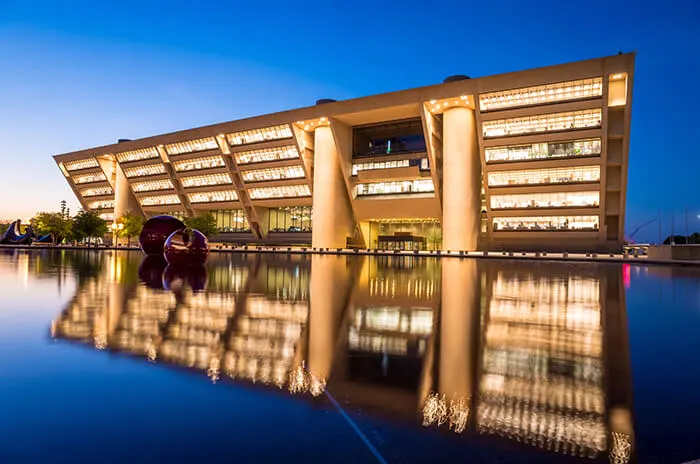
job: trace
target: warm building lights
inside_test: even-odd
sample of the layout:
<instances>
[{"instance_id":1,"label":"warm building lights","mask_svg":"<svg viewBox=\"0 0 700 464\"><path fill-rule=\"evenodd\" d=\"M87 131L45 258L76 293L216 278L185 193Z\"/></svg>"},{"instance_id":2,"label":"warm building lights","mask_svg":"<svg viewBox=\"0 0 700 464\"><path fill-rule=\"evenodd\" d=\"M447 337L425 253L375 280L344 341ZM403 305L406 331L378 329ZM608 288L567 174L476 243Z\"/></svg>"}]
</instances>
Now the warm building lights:
<instances>
[{"instance_id":1,"label":"warm building lights","mask_svg":"<svg viewBox=\"0 0 700 464\"><path fill-rule=\"evenodd\" d=\"M600 109L588 110L540 115L517 118L488 121L483 122L483 136L487 138L509 136L533 133L542 133L569 130L600 127L602 119Z\"/></svg>"},{"instance_id":2,"label":"warm building lights","mask_svg":"<svg viewBox=\"0 0 700 464\"><path fill-rule=\"evenodd\" d=\"M294 166L282 167L247 171L242 172L243 181L247 182L253 182L268 181L301 178L305 177L304 169L299 165Z\"/></svg>"},{"instance_id":3,"label":"warm building lights","mask_svg":"<svg viewBox=\"0 0 700 464\"><path fill-rule=\"evenodd\" d=\"M99 196L112 195L113 193L112 187L97 187L80 190L80 194L84 197Z\"/></svg>"},{"instance_id":4,"label":"warm building lights","mask_svg":"<svg viewBox=\"0 0 700 464\"><path fill-rule=\"evenodd\" d=\"M177 161L173 162L173 166L176 171L180 172L216 168L225 166L224 160L220 155L200 158Z\"/></svg>"},{"instance_id":5,"label":"warm building lights","mask_svg":"<svg viewBox=\"0 0 700 464\"><path fill-rule=\"evenodd\" d=\"M251 199L260 199L258 200L267 199L283 198L302 197L306 197L311 195L311 193L308 185L304 184L302 185L296 185L272 187L267 187L253 188L249 189L249 192Z\"/></svg>"},{"instance_id":6,"label":"warm building lights","mask_svg":"<svg viewBox=\"0 0 700 464\"><path fill-rule=\"evenodd\" d=\"M601 154L601 139L588 139L568 142L548 142L520 145L493 147L485 148L486 162L522 161L563 158L581 156L593 156Z\"/></svg>"},{"instance_id":7,"label":"warm building lights","mask_svg":"<svg viewBox=\"0 0 700 464\"><path fill-rule=\"evenodd\" d=\"M139 200L142 206L149 206L170 205L179 204L180 202L178 195L172 194L167 195L160 195L143 197Z\"/></svg>"},{"instance_id":8,"label":"warm building lights","mask_svg":"<svg viewBox=\"0 0 700 464\"><path fill-rule=\"evenodd\" d=\"M130 162L147 159L157 158L160 156L156 147L149 147L118 153L116 154L117 160L121 163Z\"/></svg>"},{"instance_id":9,"label":"warm building lights","mask_svg":"<svg viewBox=\"0 0 700 464\"><path fill-rule=\"evenodd\" d=\"M99 164L95 158L89 158L85 159L73 161L69 161L64 163L64 168L68 171L72 171L99 167Z\"/></svg>"},{"instance_id":10,"label":"warm building lights","mask_svg":"<svg viewBox=\"0 0 700 464\"><path fill-rule=\"evenodd\" d=\"M136 182L132 184L133 192L142 192L162 190L172 189L173 187L172 181L168 179L163 179L159 180L140 182Z\"/></svg>"},{"instance_id":11,"label":"warm building lights","mask_svg":"<svg viewBox=\"0 0 700 464\"><path fill-rule=\"evenodd\" d=\"M298 158L299 156L296 146L291 145L287 146L265 149L251 151L239 152L234 154L237 164L244 164L291 159Z\"/></svg>"},{"instance_id":12,"label":"warm building lights","mask_svg":"<svg viewBox=\"0 0 700 464\"><path fill-rule=\"evenodd\" d=\"M599 206L600 192L564 192L562 193L538 193L507 195L492 195L490 198L491 209L516 209L539 208L578 208L595 207Z\"/></svg>"},{"instance_id":13,"label":"warm building lights","mask_svg":"<svg viewBox=\"0 0 700 464\"><path fill-rule=\"evenodd\" d=\"M594 165L592 166L583 166L573 167L504 171L497 171L488 173L488 183L489 187L500 187L539 184L562 184L575 183L600 182L600 166Z\"/></svg>"},{"instance_id":14,"label":"warm building lights","mask_svg":"<svg viewBox=\"0 0 700 464\"><path fill-rule=\"evenodd\" d=\"M160 164L154 164L132 167L124 168L124 174L129 178L156 175L165 173L165 165L158 163Z\"/></svg>"},{"instance_id":15,"label":"warm building lights","mask_svg":"<svg viewBox=\"0 0 700 464\"><path fill-rule=\"evenodd\" d=\"M485 111L558 102L598 97L602 96L602 77L586 79L503 91L480 94L479 99L481 111Z\"/></svg>"},{"instance_id":16,"label":"warm building lights","mask_svg":"<svg viewBox=\"0 0 700 464\"><path fill-rule=\"evenodd\" d=\"M184 188L195 187L215 185L220 185L231 184L232 180L229 173L218 173L216 174L205 175L199 176L194 176L181 178L181 182Z\"/></svg>"},{"instance_id":17,"label":"warm building lights","mask_svg":"<svg viewBox=\"0 0 700 464\"><path fill-rule=\"evenodd\" d=\"M188 197L191 203L202 203L225 202L238 201L238 196L236 190L225 190L223 191L199 192L193 193L189 193Z\"/></svg>"},{"instance_id":18,"label":"warm building lights","mask_svg":"<svg viewBox=\"0 0 700 464\"><path fill-rule=\"evenodd\" d=\"M227 135L228 142L232 145L242 145L273 140L283 139L292 137L292 132L290 126L285 124L264 128L237 132Z\"/></svg>"},{"instance_id":19,"label":"warm building lights","mask_svg":"<svg viewBox=\"0 0 700 464\"><path fill-rule=\"evenodd\" d=\"M208 137L199 139L174 143L165 145L165 149L168 155L176 155L201 151L219 149L218 145L214 137Z\"/></svg>"},{"instance_id":20,"label":"warm building lights","mask_svg":"<svg viewBox=\"0 0 700 464\"><path fill-rule=\"evenodd\" d=\"M95 172L97 173L92 173L74 176L73 175L72 179L75 184L80 184L97 182L106 181L107 179L103 172Z\"/></svg>"},{"instance_id":21,"label":"warm building lights","mask_svg":"<svg viewBox=\"0 0 700 464\"><path fill-rule=\"evenodd\" d=\"M114 207L115 200L98 200L88 203L88 208L91 209L109 209Z\"/></svg>"},{"instance_id":22,"label":"warm building lights","mask_svg":"<svg viewBox=\"0 0 700 464\"><path fill-rule=\"evenodd\" d=\"M557 216L525 217L493 217L493 231L506 232L513 231L517 232L538 231L597 231L599 228L599 216Z\"/></svg>"},{"instance_id":23,"label":"warm building lights","mask_svg":"<svg viewBox=\"0 0 700 464\"><path fill-rule=\"evenodd\" d=\"M434 192L434 188L432 179L418 179L420 180L387 182L365 183L357 184L356 191L358 196L379 195L413 194L420 193L427 193Z\"/></svg>"}]
</instances>

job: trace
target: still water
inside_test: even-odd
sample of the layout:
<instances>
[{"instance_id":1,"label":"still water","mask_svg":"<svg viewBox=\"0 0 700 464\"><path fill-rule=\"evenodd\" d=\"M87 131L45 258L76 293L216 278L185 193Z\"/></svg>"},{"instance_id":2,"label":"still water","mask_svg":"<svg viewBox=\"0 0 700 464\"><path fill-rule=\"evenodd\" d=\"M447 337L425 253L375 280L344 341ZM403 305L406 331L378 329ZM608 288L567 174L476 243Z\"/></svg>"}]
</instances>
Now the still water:
<instances>
[{"instance_id":1,"label":"still water","mask_svg":"<svg viewBox=\"0 0 700 464\"><path fill-rule=\"evenodd\" d=\"M177 270L133 252L36 250L1 250L0 255L0 463L49 462L350 462L354 463L473 462L685 462L700 458L700 274L693 269L649 266L432 258L214 254L204 269Z\"/></svg>"}]
</instances>

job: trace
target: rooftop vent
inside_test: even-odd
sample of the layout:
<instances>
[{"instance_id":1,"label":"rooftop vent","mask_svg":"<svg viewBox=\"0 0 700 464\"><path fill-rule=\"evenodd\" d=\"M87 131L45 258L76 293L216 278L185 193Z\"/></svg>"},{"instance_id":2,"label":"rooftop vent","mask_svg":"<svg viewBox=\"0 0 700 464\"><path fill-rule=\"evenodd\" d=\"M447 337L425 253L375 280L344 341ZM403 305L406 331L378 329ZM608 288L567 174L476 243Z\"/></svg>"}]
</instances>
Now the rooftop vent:
<instances>
[{"instance_id":1,"label":"rooftop vent","mask_svg":"<svg viewBox=\"0 0 700 464\"><path fill-rule=\"evenodd\" d=\"M443 83L447 83L459 81L466 80L470 79L470 77L465 75L461 75L457 74L459 75L454 75L446 77L443 81Z\"/></svg>"},{"instance_id":2,"label":"rooftop vent","mask_svg":"<svg viewBox=\"0 0 700 464\"><path fill-rule=\"evenodd\" d=\"M132 141L132 139L119 139L118 138L117 143L122 143Z\"/></svg>"},{"instance_id":3,"label":"rooftop vent","mask_svg":"<svg viewBox=\"0 0 700 464\"><path fill-rule=\"evenodd\" d=\"M321 98L323 99L318 99L315 104L318 105L336 102L338 100L327 98Z\"/></svg>"}]
</instances>

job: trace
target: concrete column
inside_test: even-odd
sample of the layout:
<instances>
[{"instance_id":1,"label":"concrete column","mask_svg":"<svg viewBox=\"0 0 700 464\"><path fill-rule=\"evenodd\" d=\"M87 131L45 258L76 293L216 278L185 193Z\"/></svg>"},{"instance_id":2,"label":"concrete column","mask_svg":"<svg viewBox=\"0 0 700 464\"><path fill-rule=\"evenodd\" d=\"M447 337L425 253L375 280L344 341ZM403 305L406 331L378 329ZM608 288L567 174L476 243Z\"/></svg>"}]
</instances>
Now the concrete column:
<instances>
[{"instance_id":1,"label":"concrete column","mask_svg":"<svg viewBox=\"0 0 700 464\"><path fill-rule=\"evenodd\" d=\"M455 107L445 111L443 115L443 215L443 250L476 250L480 224L481 182L480 178L481 168L478 147L474 111L464 107Z\"/></svg>"},{"instance_id":2,"label":"concrete column","mask_svg":"<svg viewBox=\"0 0 700 464\"><path fill-rule=\"evenodd\" d=\"M443 259L442 264L442 277L440 330L439 369L438 391L448 399L464 400L469 402L476 384L475 380L477 359L479 319L480 310L479 305L480 297L477 264L475 260L463 260Z\"/></svg>"},{"instance_id":3,"label":"concrete column","mask_svg":"<svg viewBox=\"0 0 700 464\"><path fill-rule=\"evenodd\" d=\"M323 126L315 129L314 156L313 202L313 219L312 246L324 248L345 248L347 237L352 236L353 226L353 219L346 188L341 172L337 150L330 127Z\"/></svg>"},{"instance_id":4,"label":"concrete column","mask_svg":"<svg viewBox=\"0 0 700 464\"><path fill-rule=\"evenodd\" d=\"M114 217L116 221L118 219L127 212L138 215L141 214L139 205L135 197L131 191L129 185L127 178L124 174L120 166L116 166L114 189L115 198Z\"/></svg>"}]
</instances>

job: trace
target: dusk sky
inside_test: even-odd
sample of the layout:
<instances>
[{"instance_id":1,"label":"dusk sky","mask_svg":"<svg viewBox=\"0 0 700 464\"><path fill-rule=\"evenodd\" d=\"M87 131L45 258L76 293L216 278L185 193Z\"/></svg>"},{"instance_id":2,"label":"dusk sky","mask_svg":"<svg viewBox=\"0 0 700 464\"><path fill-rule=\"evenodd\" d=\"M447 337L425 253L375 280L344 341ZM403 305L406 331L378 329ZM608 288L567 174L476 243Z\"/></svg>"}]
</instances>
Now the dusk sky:
<instances>
[{"instance_id":1,"label":"dusk sky","mask_svg":"<svg viewBox=\"0 0 700 464\"><path fill-rule=\"evenodd\" d=\"M80 208L51 155L113 143L119 138L137 138L314 104L317 98L344 99L438 83L449 74L465 74L475 77L635 51L636 61L629 171L627 233L664 210L663 234L670 232L670 212L675 209L676 233L682 233L685 207L688 211L690 231L700 230L700 151L695 141L700 75L700 1L472 2L463 1L239 2L122 1L118 2L0 0L0 189L0 219L29 218L37 211L58 210L60 200L66 199L73 212ZM637 233L635 240L657 240L659 229L656 223Z\"/></svg>"}]
</instances>

